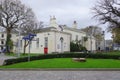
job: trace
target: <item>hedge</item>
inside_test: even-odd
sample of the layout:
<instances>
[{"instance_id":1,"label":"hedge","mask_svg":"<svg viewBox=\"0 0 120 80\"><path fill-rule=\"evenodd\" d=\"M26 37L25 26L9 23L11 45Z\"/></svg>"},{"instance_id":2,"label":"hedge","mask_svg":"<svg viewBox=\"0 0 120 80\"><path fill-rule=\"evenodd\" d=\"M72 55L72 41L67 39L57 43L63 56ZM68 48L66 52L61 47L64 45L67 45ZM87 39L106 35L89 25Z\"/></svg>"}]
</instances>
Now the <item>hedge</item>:
<instances>
[{"instance_id":1,"label":"hedge","mask_svg":"<svg viewBox=\"0 0 120 80\"><path fill-rule=\"evenodd\" d=\"M49 54L45 55L33 56L30 57L30 61L37 60L46 59L59 58L77 58L81 57L88 58L103 59L119 59L120 57L120 55L116 55L104 54L99 54L85 53L63 53L59 54ZM8 65L22 62L27 62L28 61L28 57L25 57L23 58L9 59L5 60L4 65Z\"/></svg>"}]
</instances>

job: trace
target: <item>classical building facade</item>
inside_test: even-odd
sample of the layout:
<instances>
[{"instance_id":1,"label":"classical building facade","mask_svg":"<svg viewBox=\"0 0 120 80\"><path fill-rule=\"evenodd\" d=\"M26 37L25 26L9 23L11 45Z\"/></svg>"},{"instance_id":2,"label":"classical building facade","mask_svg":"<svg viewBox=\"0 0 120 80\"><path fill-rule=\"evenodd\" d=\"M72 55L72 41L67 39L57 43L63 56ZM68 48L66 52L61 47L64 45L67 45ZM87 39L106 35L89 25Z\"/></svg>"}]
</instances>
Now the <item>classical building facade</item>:
<instances>
[{"instance_id":1,"label":"classical building facade","mask_svg":"<svg viewBox=\"0 0 120 80\"><path fill-rule=\"evenodd\" d=\"M30 48L30 52L33 53L42 53L40 54L46 53L50 53L59 52L57 53L65 52L69 52L70 50L70 42L73 41L80 41L81 44L87 48L87 50L91 51L92 49L92 51L96 50L95 38L92 36L87 36L85 32L84 32L79 29L77 29L78 25L77 27L77 23L78 22L74 21L72 27L69 27L65 25L60 25L56 22L56 18L51 16L50 21L49 27L44 28L38 33L36 35L32 41L31 40ZM15 48L14 48L13 52L16 52L18 49L17 45L19 40L20 40L20 52L23 53L24 49L24 43L23 36L17 36L15 33L13 38L12 36L13 41L14 39L14 44ZM29 53L29 46L27 46L26 49L26 53ZM88 40L86 41L84 41L84 37L88 37ZM2 37L2 32L1 35Z\"/></svg>"}]
</instances>

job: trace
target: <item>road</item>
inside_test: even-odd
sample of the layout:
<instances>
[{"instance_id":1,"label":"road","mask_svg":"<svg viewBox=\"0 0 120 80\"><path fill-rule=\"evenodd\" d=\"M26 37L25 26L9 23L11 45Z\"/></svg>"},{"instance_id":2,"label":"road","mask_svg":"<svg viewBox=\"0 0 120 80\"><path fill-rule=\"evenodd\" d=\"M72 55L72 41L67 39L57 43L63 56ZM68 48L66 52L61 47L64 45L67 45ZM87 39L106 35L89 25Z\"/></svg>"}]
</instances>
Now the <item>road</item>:
<instances>
[{"instance_id":1,"label":"road","mask_svg":"<svg viewBox=\"0 0 120 80\"><path fill-rule=\"evenodd\" d=\"M12 71L6 70L4 71L0 71L0 80L120 80L120 71L34 71L30 70L29 72L29 70L25 71L24 70L20 71L15 71L17 70Z\"/></svg>"}]
</instances>

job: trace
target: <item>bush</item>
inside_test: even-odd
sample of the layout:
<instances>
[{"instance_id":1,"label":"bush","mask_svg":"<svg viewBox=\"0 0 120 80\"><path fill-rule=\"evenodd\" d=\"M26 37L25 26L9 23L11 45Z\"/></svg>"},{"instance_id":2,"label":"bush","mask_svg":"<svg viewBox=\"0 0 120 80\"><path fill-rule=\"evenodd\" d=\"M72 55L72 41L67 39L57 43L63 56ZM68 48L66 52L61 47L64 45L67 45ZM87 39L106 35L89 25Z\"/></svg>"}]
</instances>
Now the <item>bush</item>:
<instances>
[{"instance_id":1,"label":"bush","mask_svg":"<svg viewBox=\"0 0 120 80\"><path fill-rule=\"evenodd\" d=\"M46 59L59 58L92 58L99 59L97 58L101 59L99 58L104 59L119 59L120 55L115 55L103 54L99 54L85 53L64 53L66 54L62 53L60 54L49 54L45 55L33 56L30 57L30 61L37 60ZM10 59L6 60L5 61L4 65L8 65L16 63L25 62L29 61L28 60L28 57L23 57L25 58Z\"/></svg>"},{"instance_id":2,"label":"bush","mask_svg":"<svg viewBox=\"0 0 120 80\"><path fill-rule=\"evenodd\" d=\"M79 51L79 47L78 44L74 43L75 42L70 42L70 51L73 52L78 52Z\"/></svg>"},{"instance_id":3,"label":"bush","mask_svg":"<svg viewBox=\"0 0 120 80\"><path fill-rule=\"evenodd\" d=\"M81 47L81 51L87 52L85 51L87 51L86 47Z\"/></svg>"},{"instance_id":4,"label":"bush","mask_svg":"<svg viewBox=\"0 0 120 80\"><path fill-rule=\"evenodd\" d=\"M77 52L86 51L88 50L79 43L80 42L75 42L74 44L74 42L70 42L70 51L73 52Z\"/></svg>"}]
</instances>

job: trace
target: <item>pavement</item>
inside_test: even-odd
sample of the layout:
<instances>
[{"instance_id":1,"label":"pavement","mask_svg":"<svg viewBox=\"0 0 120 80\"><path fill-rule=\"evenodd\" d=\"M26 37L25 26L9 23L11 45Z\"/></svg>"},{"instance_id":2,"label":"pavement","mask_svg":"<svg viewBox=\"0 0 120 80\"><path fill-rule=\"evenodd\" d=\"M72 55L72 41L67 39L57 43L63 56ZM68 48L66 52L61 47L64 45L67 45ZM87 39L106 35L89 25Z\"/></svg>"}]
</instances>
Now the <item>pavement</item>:
<instances>
[{"instance_id":1,"label":"pavement","mask_svg":"<svg viewBox=\"0 0 120 80\"><path fill-rule=\"evenodd\" d=\"M120 71L40 71L42 70L35 71L29 70L31 71L21 71L17 70L19 71L0 71L0 80L120 80Z\"/></svg>"},{"instance_id":2,"label":"pavement","mask_svg":"<svg viewBox=\"0 0 120 80\"><path fill-rule=\"evenodd\" d=\"M11 59L16 58L18 57L9 56L3 55L5 54L0 54L0 65L3 65L5 60L7 59Z\"/></svg>"},{"instance_id":3,"label":"pavement","mask_svg":"<svg viewBox=\"0 0 120 80\"><path fill-rule=\"evenodd\" d=\"M0 80L120 80L120 69L0 69ZM0 65L2 65L5 59L8 59L15 58L17 57L12 57L3 55L1 56L0 54Z\"/></svg>"}]
</instances>

